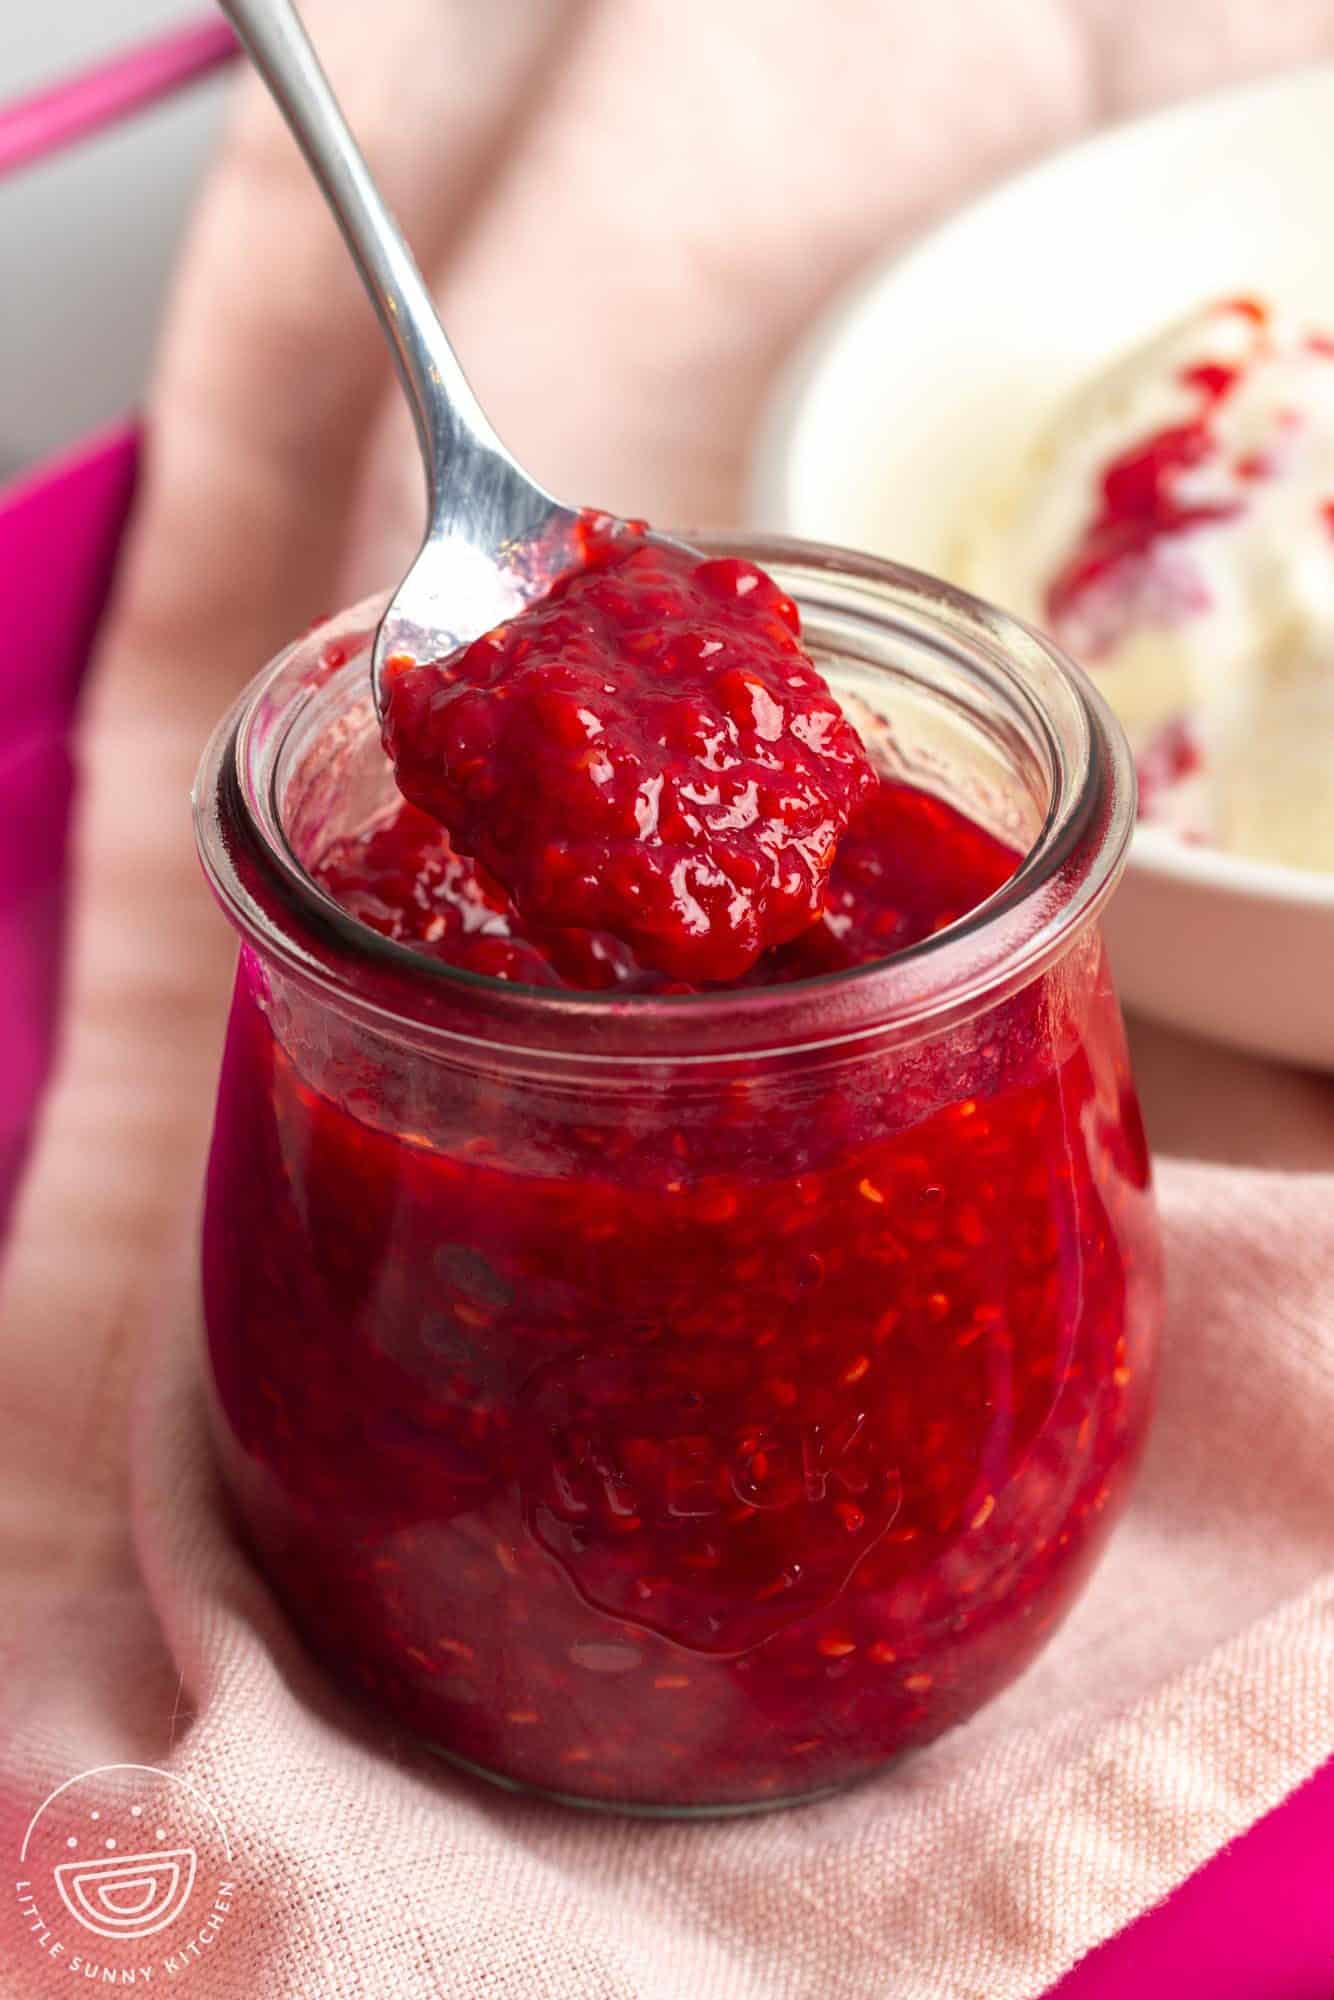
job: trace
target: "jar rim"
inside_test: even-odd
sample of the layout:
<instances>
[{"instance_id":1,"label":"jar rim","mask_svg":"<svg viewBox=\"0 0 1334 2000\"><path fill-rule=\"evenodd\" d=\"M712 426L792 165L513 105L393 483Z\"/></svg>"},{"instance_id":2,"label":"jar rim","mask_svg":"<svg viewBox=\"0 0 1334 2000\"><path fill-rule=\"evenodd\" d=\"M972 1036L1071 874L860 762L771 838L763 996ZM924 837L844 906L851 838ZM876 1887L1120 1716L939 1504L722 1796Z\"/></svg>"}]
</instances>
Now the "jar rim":
<instances>
[{"instance_id":1,"label":"jar rim","mask_svg":"<svg viewBox=\"0 0 1334 2000\"><path fill-rule=\"evenodd\" d=\"M1089 678L1045 636L952 584L880 558L793 538L684 533L682 538L711 553L736 555L776 571L805 615L816 600L848 619L886 617L903 636L970 664L991 689L1039 718L1054 756L1052 794L1042 828L1004 885L958 922L887 958L789 983L678 994L602 992L522 984L447 964L376 932L336 904L301 866L280 831L275 808L244 781L251 762L276 750L266 737L275 690L313 687L320 658L354 662L368 646L388 595L380 592L311 629L262 669L218 724L201 759L193 794L196 840L208 883L239 934L355 1015L427 1043L479 1043L571 1062L668 1059L676 1066L740 1054L823 1049L873 1034L912 1041L990 1007L1039 976L1095 918L1119 878L1135 818L1135 772L1125 734Z\"/></svg>"}]
</instances>

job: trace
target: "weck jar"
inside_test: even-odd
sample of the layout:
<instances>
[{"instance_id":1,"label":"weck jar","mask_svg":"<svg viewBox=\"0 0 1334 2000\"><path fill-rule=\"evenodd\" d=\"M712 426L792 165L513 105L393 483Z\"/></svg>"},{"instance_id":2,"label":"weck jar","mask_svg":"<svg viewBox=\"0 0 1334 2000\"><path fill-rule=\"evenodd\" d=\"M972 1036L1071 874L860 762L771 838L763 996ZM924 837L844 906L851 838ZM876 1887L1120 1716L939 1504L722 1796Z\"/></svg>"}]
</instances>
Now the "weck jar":
<instances>
[{"instance_id":1,"label":"weck jar","mask_svg":"<svg viewBox=\"0 0 1334 2000\"><path fill-rule=\"evenodd\" d=\"M798 601L807 645L884 771L910 781L1014 849L1014 872L980 905L890 959L792 983L705 993L610 993L531 987L444 965L380 934L333 901L310 871L330 843L375 825L394 795L369 695L368 650L378 605L362 605L303 638L262 673L214 736L195 801L203 864L242 942L208 1170L202 1290L222 1468L256 1556L310 1648L337 1678L464 1766L502 1782L584 1804L676 1813L774 1806L849 1782L961 1720L1012 1679L1050 1635L1090 1571L1125 1494L1150 1409L1161 1274L1146 1148L1097 917L1119 874L1133 816L1133 777L1122 735L1087 681L1039 637L955 590L887 564L805 544L733 544Z\"/></svg>"}]
</instances>

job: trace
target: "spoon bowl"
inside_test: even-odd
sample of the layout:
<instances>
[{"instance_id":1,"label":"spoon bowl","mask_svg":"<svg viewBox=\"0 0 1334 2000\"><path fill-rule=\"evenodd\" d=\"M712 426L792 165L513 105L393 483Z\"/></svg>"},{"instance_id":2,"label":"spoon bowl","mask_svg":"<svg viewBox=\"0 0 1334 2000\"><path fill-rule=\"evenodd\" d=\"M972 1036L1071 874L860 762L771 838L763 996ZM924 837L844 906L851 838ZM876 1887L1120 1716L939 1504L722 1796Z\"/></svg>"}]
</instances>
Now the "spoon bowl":
<instances>
[{"instance_id":1,"label":"spoon bowl","mask_svg":"<svg viewBox=\"0 0 1334 2000\"><path fill-rule=\"evenodd\" d=\"M434 512L419 552L392 596L376 632L371 661L372 686L377 713L384 714L387 662L405 659L422 662L448 657L545 594L557 577L580 563L579 515L540 489L506 456L467 462L465 477L444 484L447 505Z\"/></svg>"}]
</instances>

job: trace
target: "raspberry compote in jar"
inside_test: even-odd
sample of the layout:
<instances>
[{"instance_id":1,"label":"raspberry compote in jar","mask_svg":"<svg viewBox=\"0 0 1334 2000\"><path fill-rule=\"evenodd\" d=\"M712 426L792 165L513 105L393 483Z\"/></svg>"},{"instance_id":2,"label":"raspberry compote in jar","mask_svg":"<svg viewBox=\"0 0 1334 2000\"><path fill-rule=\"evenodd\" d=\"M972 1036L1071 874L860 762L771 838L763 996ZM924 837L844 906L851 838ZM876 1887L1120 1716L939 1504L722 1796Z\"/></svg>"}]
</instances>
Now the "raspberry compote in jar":
<instances>
[{"instance_id":1,"label":"raspberry compote in jar","mask_svg":"<svg viewBox=\"0 0 1334 2000\"><path fill-rule=\"evenodd\" d=\"M800 605L805 646L863 737L879 781L842 838L820 921L727 987L698 990L650 973L614 936L525 928L501 885L396 792L371 705L367 656L377 605L349 611L281 655L224 721L204 760L196 802L204 866L242 942L208 1177L202 1279L215 1425L223 1469L257 1558L307 1644L334 1676L458 1762L501 1782L579 1803L673 1813L771 1807L855 1780L969 1715L1024 1668L1073 1602L1124 1499L1151 1403L1161 1275L1144 1138L1098 924L1132 825L1133 781L1124 740L1089 684L1040 638L943 584L838 550L743 546Z\"/></svg>"}]
</instances>

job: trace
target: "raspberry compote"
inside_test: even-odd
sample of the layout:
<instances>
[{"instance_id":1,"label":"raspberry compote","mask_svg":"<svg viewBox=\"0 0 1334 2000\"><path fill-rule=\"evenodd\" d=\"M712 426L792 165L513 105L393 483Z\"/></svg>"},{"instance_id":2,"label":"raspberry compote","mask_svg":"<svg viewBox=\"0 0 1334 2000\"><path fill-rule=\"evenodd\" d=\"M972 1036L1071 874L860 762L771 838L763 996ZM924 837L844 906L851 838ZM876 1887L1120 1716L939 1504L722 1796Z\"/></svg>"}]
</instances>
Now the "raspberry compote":
<instances>
[{"instance_id":1,"label":"raspberry compote","mask_svg":"<svg viewBox=\"0 0 1334 2000\"><path fill-rule=\"evenodd\" d=\"M735 980L768 948L801 933L818 917L839 837L876 780L860 740L800 645L797 607L756 564L598 532L596 517L585 520L586 562L561 578L541 601L453 656L433 661L390 660L386 667L385 739L402 793L448 828L459 850L489 865L528 921L611 932L649 965L689 982Z\"/></svg>"},{"instance_id":2,"label":"raspberry compote","mask_svg":"<svg viewBox=\"0 0 1334 2000\"><path fill-rule=\"evenodd\" d=\"M817 922L760 954L737 985L701 994L603 930L534 924L483 864L462 858L439 826L386 792L356 824L297 810L296 850L316 884L301 891L261 824L275 712L302 707L316 678L312 642L271 677L205 771L204 859L244 938L210 1162L203 1286L222 1462L259 1558L299 1628L329 1668L401 1723L487 1775L583 1802L677 1811L776 1804L855 1778L963 1718L1020 1670L1066 1610L1101 1545L1133 1465L1149 1406L1159 1272L1145 1149L1094 916L1131 818L1123 750L1063 665L1026 663L1058 744L1088 703L1080 820L1057 798L1029 858L881 756L833 859ZM892 586L923 631L923 674L976 637L967 606L948 615L910 582ZM325 733L334 758L374 728L349 722L364 653Z\"/></svg>"}]
</instances>

